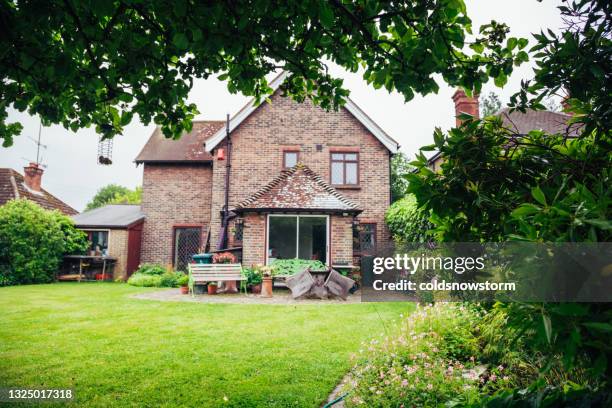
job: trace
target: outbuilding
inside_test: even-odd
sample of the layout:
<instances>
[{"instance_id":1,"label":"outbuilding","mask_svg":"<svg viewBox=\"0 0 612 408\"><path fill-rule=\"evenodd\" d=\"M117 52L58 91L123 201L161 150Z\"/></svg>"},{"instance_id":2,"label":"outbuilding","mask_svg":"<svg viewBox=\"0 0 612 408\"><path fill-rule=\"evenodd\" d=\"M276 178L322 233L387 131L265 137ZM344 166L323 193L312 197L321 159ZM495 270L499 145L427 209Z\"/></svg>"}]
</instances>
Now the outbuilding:
<instances>
[{"instance_id":1,"label":"outbuilding","mask_svg":"<svg viewBox=\"0 0 612 408\"><path fill-rule=\"evenodd\" d=\"M142 230L145 217L138 205L115 204L105 206L81 213L72 217L77 228L87 233L90 244L89 255L106 255L117 259L113 273L113 279L126 279L137 269L140 262L142 235Z\"/></svg>"}]
</instances>

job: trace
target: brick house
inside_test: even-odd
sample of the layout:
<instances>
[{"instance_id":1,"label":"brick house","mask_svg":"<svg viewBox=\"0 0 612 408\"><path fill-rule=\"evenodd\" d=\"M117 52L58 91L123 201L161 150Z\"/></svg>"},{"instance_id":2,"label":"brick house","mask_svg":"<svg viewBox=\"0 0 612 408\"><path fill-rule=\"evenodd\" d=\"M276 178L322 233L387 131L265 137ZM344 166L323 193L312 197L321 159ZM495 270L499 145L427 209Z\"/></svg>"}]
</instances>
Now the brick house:
<instances>
[{"instance_id":1,"label":"brick house","mask_svg":"<svg viewBox=\"0 0 612 408\"><path fill-rule=\"evenodd\" d=\"M135 161L144 165L142 211L145 216L141 262L156 262L182 269L191 255L204 249L216 250L229 249L237 253L246 265L267 263L274 259L289 258L318 259L329 265L351 265L360 252L390 239L383 215L390 204L390 159L399 145L350 100L338 112L327 112L309 102L297 103L274 92L270 103L248 104L226 123L218 121L195 121L192 130L177 141L166 140L159 130L155 131ZM287 76L283 73L270 83L275 92Z\"/></svg>"},{"instance_id":2,"label":"brick house","mask_svg":"<svg viewBox=\"0 0 612 408\"><path fill-rule=\"evenodd\" d=\"M30 163L24 169L24 175L10 168L0 168L0 206L13 199L26 199L35 203L46 210L57 210L66 215L71 216L79 212L61 200L42 188L42 176L44 172L43 168L37 163Z\"/></svg>"},{"instance_id":3,"label":"brick house","mask_svg":"<svg viewBox=\"0 0 612 408\"><path fill-rule=\"evenodd\" d=\"M503 108L494 115L501 117L505 127L517 134L523 135L533 130L541 130L550 134L565 134L569 137L577 137L580 133L580 125L576 124L570 124L571 114L544 110L537 110L527 109L526 112L512 111L508 108ZM468 97L463 90L457 90L452 97L455 109L456 126L459 127L463 121L459 118L461 114L467 114L477 119L480 119L479 102L479 96ZM435 171L439 171L444 160L440 153L436 151L428 160L430 168Z\"/></svg>"}]
</instances>

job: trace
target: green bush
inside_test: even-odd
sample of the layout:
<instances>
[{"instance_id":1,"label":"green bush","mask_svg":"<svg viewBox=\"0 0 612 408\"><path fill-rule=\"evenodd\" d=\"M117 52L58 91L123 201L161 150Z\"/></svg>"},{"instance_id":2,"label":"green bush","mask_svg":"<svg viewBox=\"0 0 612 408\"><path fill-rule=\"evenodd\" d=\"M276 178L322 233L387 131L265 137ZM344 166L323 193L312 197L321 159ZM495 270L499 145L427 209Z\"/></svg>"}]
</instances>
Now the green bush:
<instances>
[{"instance_id":1,"label":"green bush","mask_svg":"<svg viewBox=\"0 0 612 408\"><path fill-rule=\"evenodd\" d=\"M188 283L188 278L184 273L179 271L177 272L168 271L164 269L164 274L150 273L136 272L129 278L127 283L133 286L148 287L178 287ZM154 268L145 269L149 272L159 270Z\"/></svg>"},{"instance_id":2,"label":"green bush","mask_svg":"<svg viewBox=\"0 0 612 408\"><path fill-rule=\"evenodd\" d=\"M397 330L394 335L375 339L363 344L358 355L354 356L354 366L349 373L345 388L348 393L345 400L348 407L357 406L374 406L397 407L402 405L409 406L444 406L445 402L453 400L464 404L478 402L482 388L501 389L511 380L503 375L493 374L494 370L484 369L478 357L478 338L473 329L481 314L477 309L455 304L437 304L433 306L419 307L413 314L403 317Z\"/></svg>"},{"instance_id":3,"label":"green bush","mask_svg":"<svg viewBox=\"0 0 612 408\"><path fill-rule=\"evenodd\" d=\"M158 275L160 276L165 274L169 271L163 266L158 264L141 264L136 272L141 274L148 275Z\"/></svg>"},{"instance_id":4,"label":"green bush","mask_svg":"<svg viewBox=\"0 0 612 408\"><path fill-rule=\"evenodd\" d=\"M387 211L385 217L385 221L395 241L400 244L407 243L420 243L432 241L433 237L431 230L432 226L428 219L428 213L418 207L416 198L410 194L391 205Z\"/></svg>"},{"instance_id":5,"label":"green bush","mask_svg":"<svg viewBox=\"0 0 612 408\"><path fill-rule=\"evenodd\" d=\"M271 265L273 268L273 275L286 275L290 276L301 272L308 268L312 270L325 270L326 268L325 264L318 260L289 259L278 259L273 261Z\"/></svg>"},{"instance_id":6,"label":"green bush","mask_svg":"<svg viewBox=\"0 0 612 408\"><path fill-rule=\"evenodd\" d=\"M12 200L0 207L0 286L51 282L62 260L63 255L71 253L83 253L88 247L86 236L83 232L76 229L72 220L58 211L49 211L28 200Z\"/></svg>"},{"instance_id":7,"label":"green bush","mask_svg":"<svg viewBox=\"0 0 612 408\"><path fill-rule=\"evenodd\" d=\"M161 287L162 277L161 275L148 275L140 273L135 273L128 279L127 283L133 286L146 287Z\"/></svg>"}]
</instances>

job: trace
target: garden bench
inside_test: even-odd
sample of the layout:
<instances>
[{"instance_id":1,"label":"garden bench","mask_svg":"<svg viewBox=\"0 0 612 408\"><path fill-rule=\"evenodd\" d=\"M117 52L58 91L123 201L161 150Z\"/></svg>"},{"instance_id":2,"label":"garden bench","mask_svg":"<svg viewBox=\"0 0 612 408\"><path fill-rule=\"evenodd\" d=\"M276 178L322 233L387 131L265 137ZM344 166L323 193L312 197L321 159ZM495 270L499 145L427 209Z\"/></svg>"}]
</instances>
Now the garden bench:
<instances>
[{"instance_id":1,"label":"garden bench","mask_svg":"<svg viewBox=\"0 0 612 408\"><path fill-rule=\"evenodd\" d=\"M241 281L247 279L242 274L242 268L241 264L195 264L191 263L188 264L189 278L189 282L188 284L190 293L194 296L194 286L197 284L204 284L209 282L228 281Z\"/></svg>"}]
</instances>

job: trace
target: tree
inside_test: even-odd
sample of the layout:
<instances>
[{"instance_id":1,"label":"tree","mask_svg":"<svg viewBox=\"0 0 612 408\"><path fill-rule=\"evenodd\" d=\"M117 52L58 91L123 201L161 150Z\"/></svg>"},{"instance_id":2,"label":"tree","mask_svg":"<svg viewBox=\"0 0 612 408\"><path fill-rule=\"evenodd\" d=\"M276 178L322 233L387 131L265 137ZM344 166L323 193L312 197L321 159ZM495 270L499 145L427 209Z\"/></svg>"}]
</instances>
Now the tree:
<instances>
[{"instance_id":1,"label":"tree","mask_svg":"<svg viewBox=\"0 0 612 408\"><path fill-rule=\"evenodd\" d=\"M129 190L125 193L121 193L116 195L108 204L140 204L142 200L142 187L138 186L133 190Z\"/></svg>"},{"instance_id":2,"label":"tree","mask_svg":"<svg viewBox=\"0 0 612 408\"><path fill-rule=\"evenodd\" d=\"M85 209L86 211L101 207L108 204L112 203L118 196L123 196L128 194L132 191L129 188L115 184L109 184L99 189L98 191L89 203L87 204Z\"/></svg>"},{"instance_id":3,"label":"tree","mask_svg":"<svg viewBox=\"0 0 612 408\"><path fill-rule=\"evenodd\" d=\"M521 111L528 109L545 109L542 101L565 92L569 93L569 110L574 113L569 123L580 125L578 138L563 133L552 135L539 130L530 131L527 135L513 133L504 126L500 118L470 119L445 135L438 130L434 136L435 144L423 150L440 150L445 158L440 172L432 172L423 153L417 156L417 172L408 174L409 192L414 194L421 208L430 211L438 240L457 242L495 242L513 240L532 242L610 242L612 238L612 167L610 123L612 90L610 81L612 46L612 2L579 0L558 7L568 26L560 37L551 32L535 34L537 43L530 50L536 57L535 79L523 83L521 91L511 98L512 108ZM595 385L606 389L612 382L612 347L609 343L609 331L612 326L612 308L609 303L558 304L550 303L501 303L495 306L500 319L507 322L530 349L527 354L540 356L535 362L545 374L558 369L571 382L577 371L586 374L580 379L587 387ZM543 381L534 383L529 389L499 396L490 406L523 405L542 397ZM563 396L572 392L558 384L558 401L548 399L548 405L561 405ZM587 395L583 403L590 406Z\"/></svg>"},{"instance_id":4,"label":"tree","mask_svg":"<svg viewBox=\"0 0 612 408\"><path fill-rule=\"evenodd\" d=\"M394 202L402 198L406 193L408 183L405 177L413 168L409 163L409 160L403 152L399 152L393 156L391 160L391 176L390 180L391 188L391 201Z\"/></svg>"},{"instance_id":5,"label":"tree","mask_svg":"<svg viewBox=\"0 0 612 408\"><path fill-rule=\"evenodd\" d=\"M23 127L18 123L6 123L9 107L41 117L44 125L59 124L74 131L93 125L105 139L120 133L136 114L145 125L152 121L160 126L165 136L175 138L191 128L196 106L186 101L194 78L207 78L214 74L227 81L229 90L264 99L271 91L264 76L281 68L290 72L282 92L298 101L309 98L326 109L338 109L348 93L341 80L330 75L324 61L331 61L354 73L362 66L364 79L374 87L399 91L408 102L417 93L424 95L439 90L438 77L450 84L479 92L483 83L492 77L499 87L505 83L514 66L527 60L526 39L507 38L508 26L493 21L481 28L472 43L465 40L472 28L463 0L445 0L392 2L384 1L294 0L281 2L269 0L238 0L230 2L193 2L185 0L117 1L77 2L73 0L29 0L17 2L5 1L0 2L0 63L1 71L0 138L7 147Z\"/></svg>"},{"instance_id":6,"label":"tree","mask_svg":"<svg viewBox=\"0 0 612 408\"><path fill-rule=\"evenodd\" d=\"M498 95L494 92L489 92L485 97L480 99L480 111L482 116L485 117L496 114L501 108L502 104L500 99Z\"/></svg>"},{"instance_id":7,"label":"tree","mask_svg":"<svg viewBox=\"0 0 612 408\"><path fill-rule=\"evenodd\" d=\"M45 210L30 200L12 200L0 207L0 286L19 284L44 283L52 281L61 261L63 255L71 253L83 253L88 247L86 236L82 231L76 229L72 220L58 211L51 211Z\"/></svg>"}]
</instances>

